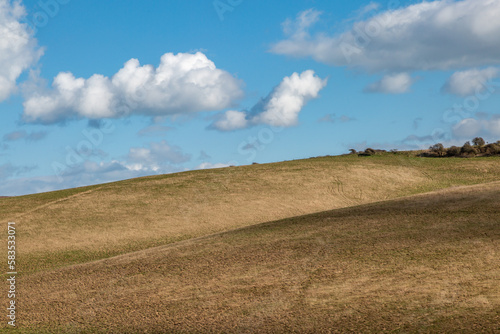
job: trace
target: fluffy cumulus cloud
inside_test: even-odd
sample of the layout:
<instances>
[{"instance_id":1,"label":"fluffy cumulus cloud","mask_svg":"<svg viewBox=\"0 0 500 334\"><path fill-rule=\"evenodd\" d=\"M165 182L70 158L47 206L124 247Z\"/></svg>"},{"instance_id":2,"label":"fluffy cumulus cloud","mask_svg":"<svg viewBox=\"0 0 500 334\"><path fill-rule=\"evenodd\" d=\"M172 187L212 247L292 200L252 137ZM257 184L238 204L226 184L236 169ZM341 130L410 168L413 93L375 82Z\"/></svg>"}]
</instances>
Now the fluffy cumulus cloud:
<instances>
[{"instance_id":1,"label":"fluffy cumulus cloud","mask_svg":"<svg viewBox=\"0 0 500 334\"><path fill-rule=\"evenodd\" d=\"M490 119L483 119L467 118L462 120L456 124L452 127L453 135L457 138L465 138L470 139L476 136L484 136L496 140L500 140L500 115L492 115Z\"/></svg>"},{"instance_id":2,"label":"fluffy cumulus cloud","mask_svg":"<svg viewBox=\"0 0 500 334\"><path fill-rule=\"evenodd\" d=\"M444 92L461 96L468 96L478 94L488 89L492 84L492 80L500 75L500 68L489 67L484 69L473 69L456 72L450 77L442 89Z\"/></svg>"},{"instance_id":3,"label":"fluffy cumulus cloud","mask_svg":"<svg viewBox=\"0 0 500 334\"><path fill-rule=\"evenodd\" d=\"M227 131L244 128L252 125L263 124L279 127L289 127L297 124L299 114L309 100L319 97L319 93L326 85L328 80L319 78L312 70L307 70L300 74L294 73L290 76L284 78L280 84L265 98L260 101L249 111L238 111L230 110L225 113L216 121L211 125L217 130Z\"/></svg>"},{"instance_id":4,"label":"fluffy cumulus cloud","mask_svg":"<svg viewBox=\"0 0 500 334\"><path fill-rule=\"evenodd\" d=\"M414 80L408 73L398 73L400 74L386 75L380 80L372 84L365 88L365 92L376 93L396 94L400 94L408 92L413 84Z\"/></svg>"},{"instance_id":5,"label":"fluffy cumulus cloud","mask_svg":"<svg viewBox=\"0 0 500 334\"><path fill-rule=\"evenodd\" d=\"M27 69L36 64L44 51L38 47L37 43L27 25L20 22L26 14L25 10L20 1L0 0L0 98L0 102L8 98L16 90L16 82L20 75Z\"/></svg>"},{"instance_id":6,"label":"fluffy cumulus cloud","mask_svg":"<svg viewBox=\"0 0 500 334\"><path fill-rule=\"evenodd\" d=\"M182 53L176 54L168 53L162 56L160 64L157 68L151 65L141 65L137 59L130 59L112 78L96 74L87 79L79 78L68 72L59 73L55 78L50 89L37 88L28 92L24 106L24 120L31 122L51 123L73 118L83 118L94 119L123 117L135 113L156 116L224 109L233 105L235 101L242 97L241 82L226 71L216 68L215 64L202 53L192 54Z\"/></svg>"},{"instance_id":7,"label":"fluffy cumulus cloud","mask_svg":"<svg viewBox=\"0 0 500 334\"><path fill-rule=\"evenodd\" d=\"M311 28L318 20L320 12L310 10L300 13L294 23L285 23L285 31L288 37L272 46L271 51L278 54L300 57L311 57L320 62L337 66L346 66L364 69L371 72L386 71L394 73L407 72L418 70L440 70L482 66L500 63L500 45L498 37L500 33L500 1L492 0L467 0L459 1L439 0L441 1L423 2L398 9L388 9L355 22L351 29L334 35L323 33L312 33Z\"/></svg>"},{"instance_id":8,"label":"fluffy cumulus cloud","mask_svg":"<svg viewBox=\"0 0 500 334\"><path fill-rule=\"evenodd\" d=\"M212 124L217 129L223 131L230 131L245 128L248 126L247 114L243 111L231 110L227 110L217 121Z\"/></svg>"}]
</instances>

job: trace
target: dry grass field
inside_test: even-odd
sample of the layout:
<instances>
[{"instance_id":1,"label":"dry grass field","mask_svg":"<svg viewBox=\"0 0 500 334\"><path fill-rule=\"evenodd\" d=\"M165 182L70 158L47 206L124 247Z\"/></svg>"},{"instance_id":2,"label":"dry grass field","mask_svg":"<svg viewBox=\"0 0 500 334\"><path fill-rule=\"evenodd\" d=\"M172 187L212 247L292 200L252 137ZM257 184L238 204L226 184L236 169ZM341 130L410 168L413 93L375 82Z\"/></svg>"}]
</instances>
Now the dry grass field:
<instances>
[{"instance_id":1,"label":"dry grass field","mask_svg":"<svg viewBox=\"0 0 500 334\"><path fill-rule=\"evenodd\" d=\"M19 264L18 333L262 333L382 332L500 332L500 182L500 159L496 157L468 159L428 159L400 154L386 154L372 157L347 156L330 157L157 176L44 194L0 199L1 222L16 221Z\"/></svg>"}]
</instances>

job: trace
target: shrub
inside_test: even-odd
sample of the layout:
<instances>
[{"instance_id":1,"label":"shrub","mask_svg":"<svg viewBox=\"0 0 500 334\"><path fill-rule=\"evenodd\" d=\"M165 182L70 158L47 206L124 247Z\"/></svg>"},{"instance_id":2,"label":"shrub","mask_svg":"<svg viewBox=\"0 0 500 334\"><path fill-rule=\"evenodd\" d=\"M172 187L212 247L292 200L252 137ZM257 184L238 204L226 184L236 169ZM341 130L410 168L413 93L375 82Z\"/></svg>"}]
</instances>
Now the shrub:
<instances>
[{"instance_id":1,"label":"shrub","mask_svg":"<svg viewBox=\"0 0 500 334\"><path fill-rule=\"evenodd\" d=\"M358 156L371 156L376 154L376 151L374 149L368 148L365 151L358 153Z\"/></svg>"},{"instance_id":2,"label":"shrub","mask_svg":"<svg viewBox=\"0 0 500 334\"><path fill-rule=\"evenodd\" d=\"M439 143L434 145L429 148L431 152L435 153L436 154L440 157L444 156L446 153L446 149L445 149L443 144Z\"/></svg>"},{"instance_id":3,"label":"shrub","mask_svg":"<svg viewBox=\"0 0 500 334\"><path fill-rule=\"evenodd\" d=\"M461 151L461 153L468 155L474 155L478 153L478 151L471 145L469 141L468 141L462 146Z\"/></svg>"},{"instance_id":4,"label":"shrub","mask_svg":"<svg viewBox=\"0 0 500 334\"><path fill-rule=\"evenodd\" d=\"M484 147L486 155L499 155L500 153L500 143L496 142L498 143L495 143L489 144Z\"/></svg>"},{"instance_id":5,"label":"shrub","mask_svg":"<svg viewBox=\"0 0 500 334\"><path fill-rule=\"evenodd\" d=\"M438 143L430 146L428 150L421 151L423 152L417 155L423 157L441 157L448 156L446 157L473 156L479 155L482 156L484 155L489 156L496 155L500 155L500 140L490 144L486 144L483 138L479 137L476 137L472 140L473 146L469 140L462 147L452 146L446 149L442 143ZM370 154L364 154L367 155L372 155ZM379 150L374 150L377 152Z\"/></svg>"},{"instance_id":6,"label":"shrub","mask_svg":"<svg viewBox=\"0 0 500 334\"><path fill-rule=\"evenodd\" d=\"M376 151L374 149L368 148L365 150L365 154L371 155L375 155L376 153Z\"/></svg>"},{"instance_id":7,"label":"shrub","mask_svg":"<svg viewBox=\"0 0 500 334\"><path fill-rule=\"evenodd\" d=\"M451 147L447 149L447 156L454 157L460 156L461 152L461 149L459 147L455 146L451 146Z\"/></svg>"}]
</instances>

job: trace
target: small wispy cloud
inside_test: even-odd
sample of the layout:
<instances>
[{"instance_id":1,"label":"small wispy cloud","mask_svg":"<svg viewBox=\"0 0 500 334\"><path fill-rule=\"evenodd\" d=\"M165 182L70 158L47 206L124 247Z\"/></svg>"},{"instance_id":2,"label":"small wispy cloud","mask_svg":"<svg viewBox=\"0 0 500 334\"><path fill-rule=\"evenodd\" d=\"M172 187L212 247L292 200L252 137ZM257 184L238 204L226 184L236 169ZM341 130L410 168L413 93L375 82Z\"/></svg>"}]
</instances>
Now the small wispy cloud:
<instances>
[{"instance_id":1,"label":"small wispy cloud","mask_svg":"<svg viewBox=\"0 0 500 334\"><path fill-rule=\"evenodd\" d=\"M156 124L155 125L151 125L140 130L137 134L140 136L163 136L168 132L169 132L175 129L174 128L169 126L165 126Z\"/></svg>"},{"instance_id":2,"label":"small wispy cloud","mask_svg":"<svg viewBox=\"0 0 500 334\"><path fill-rule=\"evenodd\" d=\"M384 76L381 80L371 84L365 88L364 92L371 93L399 94L408 93L411 87L411 85L416 81L407 73L398 73Z\"/></svg>"},{"instance_id":3,"label":"small wispy cloud","mask_svg":"<svg viewBox=\"0 0 500 334\"><path fill-rule=\"evenodd\" d=\"M165 141L153 142L148 145L148 147L138 147L130 148L127 160L135 164L156 166L160 166L165 163L181 164L190 160L191 156L182 152L179 147L170 145Z\"/></svg>"},{"instance_id":4,"label":"small wispy cloud","mask_svg":"<svg viewBox=\"0 0 500 334\"><path fill-rule=\"evenodd\" d=\"M415 129L415 130L419 128L420 124L420 123L423 119L419 117L418 117L414 119L412 125L413 129Z\"/></svg>"},{"instance_id":5,"label":"small wispy cloud","mask_svg":"<svg viewBox=\"0 0 500 334\"><path fill-rule=\"evenodd\" d=\"M16 166L11 163L7 163L0 165L0 180L4 180L14 176L19 176L23 174L27 173L37 168L36 166Z\"/></svg>"},{"instance_id":6,"label":"small wispy cloud","mask_svg":"<svg viewBox=\"0 0 500 334\"><path fill-rule=\"evenodd\" d=\"M217 163L203 162L194 169L209 169L222 168L229 167L229 165L224 163Z\"/></svg>"},{"instance_id":7,"label":"small wispy cloud","mask_svg":"<svg viewBox=\"0 0 500 334\"><path fill-rule=\"evenodd\" d=\"M3 140L6 141L16 141L20 140L33 141L38 141L43 139L49 134L45 131L38 131L28 132L25 130L21 130L19 131L15 131L7 134L3 136Z\"/></svg>"},{"instance_id":8,"label":"small wispy cloud","mask_svg":"<svg viewBox=\"0 0 500 334\"><path fill-rule=\"evenodd\" d=\"M356 118L345 115L337 116L333 113L334 114L328 114L319 119L318 118L318 122L323 123L338 123L336 122L345 123L357 120L356 119Z\"/></svg>"}]
</instances>

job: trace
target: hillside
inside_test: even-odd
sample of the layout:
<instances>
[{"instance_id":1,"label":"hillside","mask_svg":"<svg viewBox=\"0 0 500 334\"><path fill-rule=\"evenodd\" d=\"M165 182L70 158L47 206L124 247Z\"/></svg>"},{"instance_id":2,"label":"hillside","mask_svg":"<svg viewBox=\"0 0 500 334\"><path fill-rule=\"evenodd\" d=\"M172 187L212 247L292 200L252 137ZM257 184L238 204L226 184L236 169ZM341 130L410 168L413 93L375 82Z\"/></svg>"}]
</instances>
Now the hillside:
<instances>
[{"instance_id":1,"label":"hillside","mask_svg":"<svg viewBox=\"0 0 500 334\"><path fill-rule=\"evenodd\" d=\"M105 333L207 333L228 332L251 333L402 332L500 332L500 259L500 228L498 215L500 211L500 181L476 186L460 187L399 199L334 210L261 224L201 238L176 243L99 261L24 276L21 282L23 288L21 320L24 327L30 326L34 333L52 332Z\"/></svg>"},{"instance_id":2,"label":"hillside","mask_svg":"<svg viewBox=\"0 0 500 334\"><path fill-rule=\"evenodd\" d=\"M452 159L430 159L388 153L370 157L351 155L318 158L277 163L198 171L148 177L101 185L27 196L0 199L0 218L1 222L16 221L20 240L18 256L23 273L51 269L65 265L85 262L251 225L258 223L405 196L455 186L497 181L500 174L500 158Z\"/></svg>"}]
</instances>

